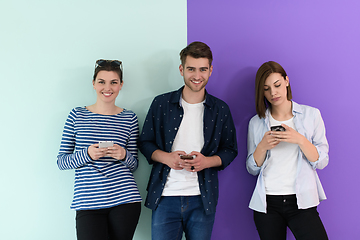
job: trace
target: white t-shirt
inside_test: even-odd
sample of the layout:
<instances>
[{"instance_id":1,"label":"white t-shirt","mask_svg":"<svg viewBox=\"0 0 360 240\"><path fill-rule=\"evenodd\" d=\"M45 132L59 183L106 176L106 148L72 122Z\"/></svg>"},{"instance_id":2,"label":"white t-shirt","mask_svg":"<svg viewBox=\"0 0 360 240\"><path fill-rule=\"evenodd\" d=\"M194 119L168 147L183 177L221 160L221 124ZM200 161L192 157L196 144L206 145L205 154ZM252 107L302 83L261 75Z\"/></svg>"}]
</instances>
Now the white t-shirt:
<instances>
[{"instance_id":1,"label":"white t-shirt","mask_svg":"<svg viewBox=\"0 0 360 240\"><path fill-rule=\"evenodd\" d=\"M268 164L264 170L263 174L265 183L266 194L273 195L286 195L295 194L295 183L297 167L297 159L299 148L298 144L294 144L285 142L281 142L276 146L270 150L270 157L268 160ZM296 130L294 123L293 118L285 121L278 121L273 118L270 113L269 121L270 119L270 126L275 126L280 125L283 123L292 128Z\"/></svg>"},{"instance_id":2,"label":"white t-shirt","mask_svg":"<svg viewBox=\"0 0 360 240\"><path fill-rule=\"evenodd\" d=\"M172 147L172 151L185 151L188 155L193 151L198 151L199 153L202 149L204 144L203 122L204 110L204 106L203 102L195 104L190 104L181 99L181 104L184 111L183 118L180 125L173 144ZM198 176L196 172L189 172L184 169L178 170L171 169L167 178L167 182L166 183L163 191L162 196L189 196L200 195L200 191L198 181Z\"/></svg>"}]
</instances>

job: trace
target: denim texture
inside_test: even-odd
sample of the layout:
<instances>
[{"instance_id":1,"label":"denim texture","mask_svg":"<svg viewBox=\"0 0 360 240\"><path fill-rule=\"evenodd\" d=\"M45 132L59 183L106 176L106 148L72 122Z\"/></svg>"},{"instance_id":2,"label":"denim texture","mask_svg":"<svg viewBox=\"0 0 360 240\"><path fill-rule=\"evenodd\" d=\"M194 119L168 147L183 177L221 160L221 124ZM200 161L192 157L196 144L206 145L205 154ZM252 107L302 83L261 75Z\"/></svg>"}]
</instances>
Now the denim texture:
<instances>
[{"instance_id":1,"label":"denim texture","mask_svg":"<svg viewBox=\"0 0 360 240\"><path fill-rule=\"evenodd\" d=\"M215 217L215 213L210 214L206 214L203 207L201 196L163 196L160 201L156 210L153 211L152 216L152 240L181 240L184 232L187 240L210 240Z\"/></svg>"}]
</instances>

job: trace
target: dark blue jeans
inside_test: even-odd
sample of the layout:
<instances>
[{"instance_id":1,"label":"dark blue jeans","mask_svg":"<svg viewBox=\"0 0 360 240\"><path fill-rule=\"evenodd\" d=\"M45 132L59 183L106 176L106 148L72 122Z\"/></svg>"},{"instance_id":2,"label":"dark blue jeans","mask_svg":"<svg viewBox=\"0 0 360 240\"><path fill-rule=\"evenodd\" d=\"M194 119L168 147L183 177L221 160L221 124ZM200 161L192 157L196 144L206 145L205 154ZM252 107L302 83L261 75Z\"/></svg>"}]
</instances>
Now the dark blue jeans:
<instances>
[{"instance_id":1,"label":"dark blue jeans","mask_svg":"<svg viewBox=\"0 0 360 240\"><path fill-rule=\"evenodd\" d=\"M328 240L327 234L317 211L317 207L313 207L308 209L298 209L296 195L286 195L282 196L266 195L267 205L267 214L254 211L254 221L261 240L286 240L286 235L287 228L288 226L297 240Z\"/></svg>"},{"instance_id":2,"label":"dark blue jeans","mask_svg":"<svg viewBox=\"0 0 360 240\"><path fill-rule=\"evenodd\" d=\"M210 240L215 216L215 213L208 215L206 215L201 198L200 196L163 196L156 210L153 211L152 216L152 240L181 240L184 231L187 240Z\"/></svg>"}]
</instances>

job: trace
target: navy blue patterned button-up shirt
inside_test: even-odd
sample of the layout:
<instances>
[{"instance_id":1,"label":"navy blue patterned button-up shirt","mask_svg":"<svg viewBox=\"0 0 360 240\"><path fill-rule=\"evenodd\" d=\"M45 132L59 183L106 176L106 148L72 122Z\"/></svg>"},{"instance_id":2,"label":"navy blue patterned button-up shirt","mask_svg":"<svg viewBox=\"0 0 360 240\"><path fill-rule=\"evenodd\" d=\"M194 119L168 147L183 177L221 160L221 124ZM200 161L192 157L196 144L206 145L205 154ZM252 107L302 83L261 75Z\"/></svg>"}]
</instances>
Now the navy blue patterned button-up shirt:
<instances>
[{"instance_id":1,"label":"navy blue patterned button-up shirt","mask_svg":"<svg viewBox=\"0 0 360 240\"><path fill-rule=\"evenodd\" d=\"M153 165L147 189L148 193L145 204L146 207L155 210L160 200L170 169L167 165L151 160L152 152L159 149L166 152L171 152L172 145L183 117L183 109L180 104L180 100L183 87L176 91L163 94L158 96L153 100L144 123L143 128L138 141L139 148L149 163ZM198 176L199 186L204 207L206 213L210 214L215 212L219 194L218 185L218 171L223 169L229 165L237 155L238 152L237 147L236 132L232 117L228 105L223 101L211 95L206 92L204 115L204 145L201 152L204 156L211 156L216 155L220 157L222 162L222 166L214 168L208 168L198 172Z\"/></svg>"}]
</instances>

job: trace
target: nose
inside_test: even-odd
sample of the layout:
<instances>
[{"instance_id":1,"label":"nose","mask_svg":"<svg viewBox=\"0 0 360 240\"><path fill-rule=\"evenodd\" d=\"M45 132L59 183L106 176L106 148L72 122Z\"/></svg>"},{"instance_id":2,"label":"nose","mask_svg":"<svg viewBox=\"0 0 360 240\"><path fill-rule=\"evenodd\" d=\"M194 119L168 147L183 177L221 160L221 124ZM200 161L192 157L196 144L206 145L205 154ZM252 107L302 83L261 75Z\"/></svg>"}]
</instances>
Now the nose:
<instances>
[{"instance_id":1,"label":"nose","mask_svg":"<svg viewBox=\"0 0 360 240\"><path fill-rule=\"evenodd\" d=\"M105 87L106 91L107 90L111 88L111 83L106 83L104 87Z\"/></svg>"},{"instance_id":2,"label":"nose","mask_svg":"<svg viewBox=\"0 0 360 240\"><path fill-rule=\"evenodd\" d=\"M200 71L196 71L195 74L195 76L194 76L196 80L199 80L201 78L201 74Z\"/></svg>"},{"instance_id":3,"label":"nose","mask_svg":"<svg viewBox=\"0 0 360 240\"><path fill-rule=\"evenodd\" d=\"M276 92L275 88L270 88L270 95L273 96L277 93Z\"/></svg>"}]
</instances>

